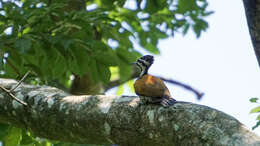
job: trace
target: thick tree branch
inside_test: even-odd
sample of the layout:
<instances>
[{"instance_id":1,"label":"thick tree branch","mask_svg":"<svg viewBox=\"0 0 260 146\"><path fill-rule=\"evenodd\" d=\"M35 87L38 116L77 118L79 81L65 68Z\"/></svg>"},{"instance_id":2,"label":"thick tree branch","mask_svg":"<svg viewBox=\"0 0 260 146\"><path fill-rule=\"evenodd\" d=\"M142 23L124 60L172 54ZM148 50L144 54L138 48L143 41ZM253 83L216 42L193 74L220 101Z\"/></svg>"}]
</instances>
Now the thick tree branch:
<instances>
[{"instance_id":1,"label":"thick tree branch","mask_svg":"<svg viewBox=\"0 0 260 146\"><path fill-rule=\"evenodd\" d=\"M259 65L260 63L260 14L260 0L243 0L246 14L248 26L251 38L256 55L258 62Z\"/></svg>"},{"instance_id":2,"label":"thick tree branch","mask_svg":"<svg viewBox=\"0 0 260 146\"><path fill-rule=\"evenodd\" d=\"M58 140L77 143L100 144L117 144L121 146L130 145L161 145L165 146L170 145L176 145L187 146L194 145L198 146L207 145L217 145L221 146L234 145L238 146L253 145L259 145L260 141L259 137L245 128L241 123L232 117L210 107L188 103L177 103L173 106L169 108L165 108L153 105L138 105L139 98L135 97L124 97L100 95L73 96L53 87L43 86L37 86L22 84L13 91L16 97L30 104L30 108L23 106L14 100L11 100L5 92L0 91L0 122L5 122L20 127L28 129L38 136L47 138L53 140ZM0 79L0 85L8 89L14 87L18 82L8 79Z\"/></svg>"}]
</instances>

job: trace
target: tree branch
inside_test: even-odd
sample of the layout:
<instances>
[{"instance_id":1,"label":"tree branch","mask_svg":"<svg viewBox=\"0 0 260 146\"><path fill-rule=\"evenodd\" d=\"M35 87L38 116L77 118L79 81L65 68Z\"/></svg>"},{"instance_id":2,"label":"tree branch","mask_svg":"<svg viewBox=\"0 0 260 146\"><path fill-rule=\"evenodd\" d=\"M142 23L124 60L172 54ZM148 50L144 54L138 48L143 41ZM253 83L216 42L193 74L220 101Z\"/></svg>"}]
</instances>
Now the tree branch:
<instances>
[{"instance_id":1,"label":"tree branch","mask_svg":"<svg viewBox=\"0 0 260 146\"><path fill-rule=\"evenodd\" d=\"M20 103L21 104L25 106L28 106L26 105L28 104L14 96L10 91L0 85L0 88L5 92L13 99Z\"/></svg>"},{"instance_id":2,"label":"tree branch","mask_svg":"<svg viewBox=\"0 0 260 146\"><path fill-rule=\"evenodd\" d=\"M175 80L169 79L167 79L163 77L157 76L157 78L159 78L166 82L185 88L185 89L190 91L194 93L197 97L198 100L200 100L204 94L204 93L198 91L192 87L188 85ZM124 81L122 81L119 79L114 80L108 83L105 87L105 93L108 90L125 83L126 82L133 79L138 77L139 73L139 71L134 66L133 71L133 72L130 78Z\"/></svg>"},{"instance_id":3,"label":"tree branch","mask_svg":"<svg viewBox=\"0 0 260 146\"><path fill-rule=\"evenodd\" d=\"M257 59L259 65L260 63L260 14L259 16L260 10L260 0L243 0L244 5L247 19L248 26L252 42L255 52Z\"/></svg>"},{"instance_id":4,"label":"tree branch","mask_svg":"<svg viewBox=\"0 0 260 146\"><path fill-rule=\"evenodd\" d=\"M15 85L12 89L11 88L9 92L13 92L18 86L19 88L19 86L25 79L28 75L29 75L30 71L27 71L26 73L22 78L16 85L16 87Z\"/></svg>"},{"instance_id":5,"label":"tree branch","mask_svg":"<svg viewBox=\"0 0 260 146\"><path fill-rule=\"evenodd\" d=\"M180 86L186 89L187 90L191 91L196 95L198 100L200 100L204 94L205 93L200 92L196 90L190 86L188 85L175 80L163 78L164 77L158 77L160 78L164 81L166 82Z\"/></svg>"},{"instance_id":6,"label":"tree branch","mask_svg":"<svg viewBox=\"0 0 260 146\"><path fill-rule=\"evenodd\" d=\"M129 79L123 81L119 79L115 79L115 80L109 82L104 88L105 88L105 92L108 91L108 90L118 86L127 82L128 81L138 77L138 76L140 72L136 67L133 67L132 73L130 77L129 78Z\"/></svg>"},{"instance_id":7,"label":"tree branch","mask_svg":"<svg viewBox=\"0 0 260 146\"><path fill-rule=\"evenodd\" d=\"M259 137L245 128L241 123L232 117L224 113L206 106L189 103L177 103L169 108L165 108L153 105L138 105L139 98L135 97L125 97L101 95L95 95L73 96L53 87L45 86L37 86L22 84L14 91L15 96L28 103L31 108L27 108L23 106L15 101L10 99L6 93L0 91L0 122L5 122L20 127L28 129L38 136L54 140L58 140L67 142L97 144L117 144L121 146L130 145L140 145L144 146L157 145L161 145L165 146L172 145L181 145L185 146L192 145L200 146L205 145L217 145L221 146L234 145L238 146L253 145L259 145L260 141ZM8 89L14 87L18 82L8 79L0 79L0 85Z\"/></svg>"}]
</instances>

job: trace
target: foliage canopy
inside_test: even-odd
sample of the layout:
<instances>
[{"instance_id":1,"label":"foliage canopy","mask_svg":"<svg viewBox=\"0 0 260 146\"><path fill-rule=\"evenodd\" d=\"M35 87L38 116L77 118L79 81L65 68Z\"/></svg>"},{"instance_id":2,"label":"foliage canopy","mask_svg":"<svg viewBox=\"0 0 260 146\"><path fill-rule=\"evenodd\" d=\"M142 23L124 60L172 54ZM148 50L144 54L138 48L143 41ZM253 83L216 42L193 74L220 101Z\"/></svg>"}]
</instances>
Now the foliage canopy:
<instances>
[{"instance_id":1,"label":"foliage canopy","mask_svg":"<svg viewBox=\"0 0 260 146\"><path fill-rule=\"evenodd\" d=\"M110 66L118 66L120 71L120 77L125 78L129 77L131 72L131 67L127 64L132 62L141 55L132 44L136 43L151 53L158 54L159 50L157 47L158 40L172 36L177 32L187 33L188 29L192 28L198 37L209 25L205 22L204 17L212 13L206 10L208 3L204 0L162 0L158 1L134 0L114 0L110 1L104 0L92 0L88 1L80 0L75 1L63 0L56 1L50 0L25 0L19 1L13 0L0 2L0 63L1 77L15 78L20 77L28 70L32 70L37 78L47 84L52 81L59 81L60 84L66 84L70 79L70 75L82 75L86 72L90 74L92 79L96 81L109 82L111 73L109 69Z\"/></svg>"}]
</instances>

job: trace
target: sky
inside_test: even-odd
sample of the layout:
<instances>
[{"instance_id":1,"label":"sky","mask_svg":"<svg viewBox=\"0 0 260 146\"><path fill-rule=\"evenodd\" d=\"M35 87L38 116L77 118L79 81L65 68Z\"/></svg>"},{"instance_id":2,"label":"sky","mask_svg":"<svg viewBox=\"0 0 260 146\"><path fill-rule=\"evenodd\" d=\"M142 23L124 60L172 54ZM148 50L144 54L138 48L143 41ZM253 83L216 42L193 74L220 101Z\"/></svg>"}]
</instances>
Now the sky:
<instances>
[{"instance_id":1,"label":"sky","mask_svg":"<svg viewBox=\"0 0 260 146\"><path fill-rule=\"evenodd\" d=\"M251 103L249 99L253 97L260 97L260 73L259 68L251 41L246 20L246 18L242 1L234 0L230 0L226 1L222 0L208 0L209 4L209 10L216 12L206 19L209 23L209 27L207 31L203 33L199 39L196 38L194 33L191 31L184 37L180 34L168 39L160 40L158 47L159 47L161 52L160 55L155 56L155 60L153 65L150 69L149 73L155 75L180 81L189 85L205 93L201 101L197 101L194 94L180 87L169 84L167 85L173 97L178 100L191 102L208 106L217 109L234 117L244 124L250 129L255 125L257 115L249 113L251 109L259 105ZM260 135L260 128L258 128L252 131ZM115 89L108 92L108 94L112 94L117 90Z\"/></svg>"}]
</instances>

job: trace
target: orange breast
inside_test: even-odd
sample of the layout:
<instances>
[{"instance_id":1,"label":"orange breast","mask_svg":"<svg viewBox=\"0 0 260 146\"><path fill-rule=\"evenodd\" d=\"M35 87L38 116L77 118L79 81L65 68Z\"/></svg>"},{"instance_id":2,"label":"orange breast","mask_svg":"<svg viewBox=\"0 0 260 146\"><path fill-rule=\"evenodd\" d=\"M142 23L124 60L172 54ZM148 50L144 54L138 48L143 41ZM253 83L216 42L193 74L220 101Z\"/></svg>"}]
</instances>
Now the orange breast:
<instances>
[{"instance_id":1,"label":"orange breast","mask_svg":"<svg viewBox=\"0 0 260 146\"><path fill-rule=\"evenodd\" d=\"M136 80L135 84L134 85L135 90L136 94L146 96L154 97L158 97L169 96L170 98L170 94L168 89L162 80L153 76L149 75L144 75L144 76Z\"/></svg>"}]
</instances>

